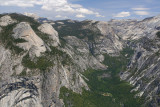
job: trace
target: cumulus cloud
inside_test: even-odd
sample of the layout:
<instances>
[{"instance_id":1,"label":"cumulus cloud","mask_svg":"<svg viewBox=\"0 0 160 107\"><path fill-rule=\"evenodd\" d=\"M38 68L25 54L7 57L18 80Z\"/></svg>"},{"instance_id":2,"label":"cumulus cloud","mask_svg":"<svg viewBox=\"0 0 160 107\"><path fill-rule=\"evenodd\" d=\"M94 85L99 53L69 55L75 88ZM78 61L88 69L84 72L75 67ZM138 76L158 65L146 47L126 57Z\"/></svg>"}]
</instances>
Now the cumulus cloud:
<instances>
[{"instance_id":1,"label":"cumulus cloud","mask_svg":"<svg viewBox=\"0 0 160 107\"><path fill-rule=\"evenodd\" d=\"M81 18L85 18L85 16L81 14L78 14L74 17Z\"/></svg>"},{"instance_id":2,"label":"cumulus cloud","mask_svg":"<svg viewBox=\"0 0 160 107\"><path fill-rule=\"evenodd\" d=\"M130 12L121 12L115 15L113 16L116 17L126 17L130 16Z\"/></svg>"},{"instance_id":3,"label":"cumulus cloud","mask_svg":"<svg viewBox=\"0 0 160 107\"><path fill-rule=\"evenodd\" d=\"M94 12L90 10L83 8L79 8L75 10L76 12L86 14L94 14Z\"/></svg>"},{"instance_id":4,"label":"cumulus cloud","mask_svg":"<svg viewBox=\"0 0 160 107\"><path fill-rule=\"evenodd\" d=\"M96 11L96 13L93 11L83 7L82 5L69 3L67 0L0 0L0 5L3 6L11 6L26 7L35 7L33 6L38 5L42 8L41 9L48 11L64 12L68 12L78 14L82 14L95 15L96 17L99 16L97 17L103 16L98 13L98 15Z\"/></svg>"},{"instance_id":5,"label":"cumulus cloud","mask_svg":"<svg viewBox=\"0 0 160 107\"><path fill-rule=\"evenodd\" d=\"M149 15L149 12L145 11L135 11L133 12L137 15Z\"/></svg>"}]
</instances>

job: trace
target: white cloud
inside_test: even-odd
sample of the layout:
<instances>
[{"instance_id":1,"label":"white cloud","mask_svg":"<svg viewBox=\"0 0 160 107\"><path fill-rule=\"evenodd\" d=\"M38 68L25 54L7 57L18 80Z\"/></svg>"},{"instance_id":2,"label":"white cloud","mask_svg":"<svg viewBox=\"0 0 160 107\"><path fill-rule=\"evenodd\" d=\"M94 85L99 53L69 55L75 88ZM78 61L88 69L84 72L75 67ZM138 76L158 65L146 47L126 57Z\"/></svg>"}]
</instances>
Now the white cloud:
<instances>
[{"instance_id":1,"label":"white cloud","mask_svg":"<svg viewBox=\"0 0 160 107\"><path fill-rule=\"evenodd\" d=\"M78 4L71 4L69 5L73 8L81 8L82 6Z\"/></svg>"},{"instance_id":2,"label":"white cloud","mask_svg":"<svg viewBox=\"0 0 160 107\"><path fill-rule=\"evenodd\" d=\"M141 11L146 10L150 10L150 8L143 8L139 7L141 8L132 8L132 10L137 10L135 11L140 10Z\"/></svg>"},{"instance_id":3,"label":"white cloud","mask_svg":"<svg viewBox=\"0 0 160 107\"><path fill-rule=\"evenodd\" d=\"M78 14L74 17L81 18L85 18L85 16L81 14Z\"/></svg>"},{"instance_id":4,"label":"white cloud","mask_svg":"<svg viewBox=\"0 0 160 107\"><path fill-rule=\"evenodd\" d=\"M63 16L60 15L58 15L54 17L58 18L61 18Z\"/></svg>"},{"instance_id":5,"label":"white cloud","mask_svg":"<svg viewBox=\"0 0 160 107\"><path fill-rule=\"evenodd\" d=\"M135 11L133 12L137 15L141 15L141 16L145 15L149 15L149 12L146 10L150 10L150 8L145 8L141 6L140 7L134 8L131 9Z\"/></svg>"},{"instance_id":6,"label":"white cloud","mask_svg":"<svg viewBox=\"0 0 160 107\"><path fill-rule=\"evenodd\" d=\"M98 14L97 13L96 17L105 17L105 16Z\"/></svg>"},{"instance_id":7,"label":"white cloud","mask_svg":"<svg viewBox=\"0 0 160 107\"><path fill-rule=\"evenodd\" d=\"M3 6L12 6L25 7L33 7L35 5L39 5L43 3L41 0L40 1L38 0L0 0L0 5Z\"/></svg>"},{"instance_id":8,"label":"white cloud","mask_svg":"<svg viewBox=\"0 0 160 107\"><path fill-rule=\"evenodd\" d=\"M67 16L57 15L56 14L55 18L67 19L68 17Z\"/></svg>"},{"instance_id":9,"label":"white cloud","mask_svg":"<svg viewBox=\"0 0 160 107\"><path fill-rule=\"evenodd\" d=\"M67 1L69 0L0 0L0 5L3 6L11 6L26 7L35 7L33 6L37 5L41 6L41 9L48 11L63 12L67 12L77 14L83 14L94 15L99 17L103 15L98 14L100 13L97 14L93 11L89 9L85 8L81 5L77 4L73 4L69 2Z\"/></svg>"},{"instance_id":10,"label":"white cloud","mask_svg":"<svg viewBox=\"0 0 160 107\"><path fill-rule=\"evenodd\" d=\"M94 12L85 8L79 8L75 10L76 12L86 14L94 14Z\"/></svg>"},{"instance_id":11,"label":"white cloud","mask_svg":"<svg viewBox=\"0 0 160 107\"><path fill-rule=\"evenodd\" d=\"M126 17L130 16L130 12L121 12L115 15L113 16L116 17Z\"/></svg>"},{"instance_id":12,"label":"white cloud","mask_svg":"<svg viewBox=\"0 0 160 107\"><path fill-rule=\"evenodd\" d=\"M95 13L96 15L96 17L106 17L102 15L101 15L97 12Z\"/></svg>"},{"instance_id":13,"label":"white cloud","mask_svg":"<svg viewBox=\"0 0 160 107\"><path fill-rule=\"evenodd\" d=\"M149 12L145 11L135 11L133 12L137 15L149 15Z\"/></svg>"}]
</instances>

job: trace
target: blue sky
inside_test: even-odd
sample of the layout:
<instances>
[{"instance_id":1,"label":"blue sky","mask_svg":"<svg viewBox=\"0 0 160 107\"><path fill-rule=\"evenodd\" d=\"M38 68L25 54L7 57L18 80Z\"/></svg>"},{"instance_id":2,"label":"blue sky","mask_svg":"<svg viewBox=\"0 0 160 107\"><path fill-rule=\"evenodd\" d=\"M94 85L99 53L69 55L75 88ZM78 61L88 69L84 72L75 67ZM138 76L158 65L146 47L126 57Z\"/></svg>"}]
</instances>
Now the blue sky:
<instances>
[{"instance_id":1,"label":"blue sky","mask_svg":"<svg viewBox=\"0 0 160 107\"><path fill-rule=\"evenodd\" d=\"M41 17L45 17L56 20L67 19L85 20L86 19L99 20L106 21L112 19L144 19L142 18L158 15L160 14L160 0L0 0L0 13L12 12L25 13L25 12L30 13L35 13Z\"/></svg>"}]
</instances>

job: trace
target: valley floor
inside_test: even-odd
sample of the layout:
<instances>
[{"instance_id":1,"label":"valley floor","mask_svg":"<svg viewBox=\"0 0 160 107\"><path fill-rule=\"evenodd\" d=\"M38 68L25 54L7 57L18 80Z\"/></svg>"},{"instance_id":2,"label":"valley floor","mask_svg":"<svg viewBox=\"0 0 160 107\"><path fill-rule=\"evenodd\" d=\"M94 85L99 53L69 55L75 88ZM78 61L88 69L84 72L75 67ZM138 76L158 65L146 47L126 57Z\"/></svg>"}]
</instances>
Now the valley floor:
<instances>
[{"instance_id":1,"label":"valley floor","mask_svg":"<svg viewBox=\"0 0 160 107\"><path fill-rule=\"evenodd\" d=\"M126 69L125 65L127 64L129 60L128 60L130 56L126 57L125 56L128 52L132 54L132 50L126 48L122 51L120 56L118 57L110 57L109 55L105 55L105 59L104 64L108 65L108 69L104 71L94 70L90 69L86 71L84 75L90 80L87 82L90 88L90 91L83 90L83 91L82 95L74 93L74 92L63 87L61 90L60 99L61 97L64 101L66 107L91 107L138 107L142 106L143 102L143 98L135 98L135 94L138 92L131 93L130 91L131 91L133 87L126 82L120 80L118 75L120 71L122 71Z\"/></svg>"}]
</instances>

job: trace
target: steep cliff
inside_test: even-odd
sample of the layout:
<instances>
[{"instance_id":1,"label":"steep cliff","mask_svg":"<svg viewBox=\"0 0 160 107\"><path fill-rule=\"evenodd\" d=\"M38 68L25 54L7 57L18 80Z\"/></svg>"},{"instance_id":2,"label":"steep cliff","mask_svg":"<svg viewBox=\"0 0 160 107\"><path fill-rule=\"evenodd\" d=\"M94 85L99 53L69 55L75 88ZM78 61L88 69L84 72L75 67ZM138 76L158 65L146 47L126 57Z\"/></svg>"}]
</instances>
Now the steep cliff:
<instances>
[{"instance_id":1,"label":"steep cliff","mask_svg":"<svg viewBox=\"0 0 160 107\"><path fill-rule=\"evenodd\" d=\"M122 106L137 107L141 105L155 107L160 106L159 99L159 66L160 60L159 56L160 40L159 35L160 17L158 16L145 19L141 21L133 20L112 20L108 22L104 22L88 20L83 21L65 20L53 21L45 19L43 20L26 16L19 14L2 14L0 18L0 104L4 107L13 107L17 106L30 107L60 107L65 106L69 107L76 106L96 106L105 107L106 105L111 106L116 106L124 107Z\"/></svg>"},{"instance_id":2,"label":"steep cliff","mask_svg":"<svg viewBox=\"0 0 160 107\"><path fill-rule=\"evenodd\" d=\"M42 25L33 19L32 18L17 14L9 14L9 15L1 17L2 22L4 17L10 17L9 22L4 22L9 25L3 26L1 25L0 39L1 41L0 52L1 50L0 57L0 90L0 105L4 105L6 107L20 106L27 107L39 107L43 106L44 107L55 106L60 107L63 105L63 101L59 99L60 88L64 86L69 89L73 90L74 92L81 93L83 86L86 90L90 90L89 89L84 79L85 78L81 73L85 71L87 68L91 67L95 69L106 69L107 67L99 62L94 56L90 54L89 48L87 44L81 40L75 37L69 36L65 36L65 42L60 43L58 32L54 30L54 28L49 24L42 24ZM17 20L12 22L11 20Z\"/></svg>"}]
</instances>

